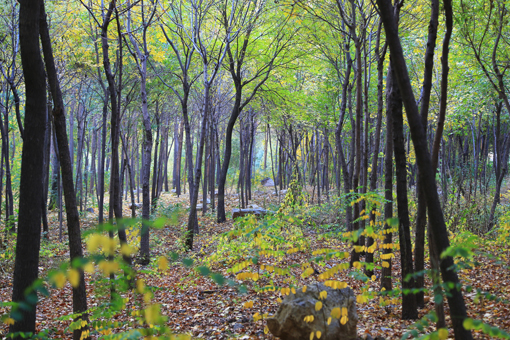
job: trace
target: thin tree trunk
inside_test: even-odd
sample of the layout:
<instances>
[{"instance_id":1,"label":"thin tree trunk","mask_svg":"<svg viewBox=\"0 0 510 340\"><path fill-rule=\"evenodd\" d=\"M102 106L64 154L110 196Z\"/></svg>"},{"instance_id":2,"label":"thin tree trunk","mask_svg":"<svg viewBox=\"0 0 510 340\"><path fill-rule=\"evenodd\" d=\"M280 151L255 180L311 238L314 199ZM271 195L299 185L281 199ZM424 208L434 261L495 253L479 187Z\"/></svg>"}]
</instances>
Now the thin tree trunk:
<instances>
[{"instance_id":1,"label":"thin tree trunk","mask_svg":"<svg viewBox=\"0 0 510 340\"><path fill-rule=\"evenodd\" d=\"M66 122L64 110L64 104L55 66L48 27L44 7L44 3L41 3L41 9L40 32L48 81L51 91L54 105L53 114L54 120L60 159L62 178L66 207L66 212L69 242L70 256L71 264L74 261L83 257L79 216L73 182L71 156L67 147L68 143L66 128ZM80 279L77 287L73 287L73 311L76 315L75 320L84 320L86 325L73 331L73 340L80 340L84 338L90 339L88 336L82 337L82 332L87 332L88 326L86 285L82 268L75 268L78 270Z\"/></svg>"},{"instance_id":2,"label":"thin tree trunk","mask_svg":"<svg viewBox=\"0 0 510 340\"><path fill-rule=\"evenodd\" d=\"M394 74L392 73L392 83L391 90L388 100L388 114L393 115L393 131L395 163L397 184L397 204L399 223L399 233L401 260L401 274L402 290L410 290L414 288L414 278L409 276L414 275L410 230L410 225L408 204L407 191L407 173L406 158L403 129L402 101L398 87L394 80ZM402 319L406 320L411 319L418 319L418 314L415 295L410 292L403 292L402 299ZM395 66L392 64L392 72Z\"/></svg>"}]
</instances>

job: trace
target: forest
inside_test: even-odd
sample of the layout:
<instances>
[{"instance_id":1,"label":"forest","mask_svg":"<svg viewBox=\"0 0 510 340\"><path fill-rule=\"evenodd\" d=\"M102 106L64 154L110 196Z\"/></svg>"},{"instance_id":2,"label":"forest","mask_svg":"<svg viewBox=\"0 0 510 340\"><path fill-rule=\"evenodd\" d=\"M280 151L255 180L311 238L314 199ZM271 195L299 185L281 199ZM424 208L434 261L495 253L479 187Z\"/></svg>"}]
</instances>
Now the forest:
<instances>
[{"instance_id":1,"label":"forest","mask_svg":"<svg viewBox=\"0 0 510 340\"><path fill-rule=\"evenodd\" d=\"M507 178L510 150L510 3L506 0L5 0L0 2L0 339L266 339L301 340L448 339L510 339L510 183Z\"/></svg>"}]
</instances>

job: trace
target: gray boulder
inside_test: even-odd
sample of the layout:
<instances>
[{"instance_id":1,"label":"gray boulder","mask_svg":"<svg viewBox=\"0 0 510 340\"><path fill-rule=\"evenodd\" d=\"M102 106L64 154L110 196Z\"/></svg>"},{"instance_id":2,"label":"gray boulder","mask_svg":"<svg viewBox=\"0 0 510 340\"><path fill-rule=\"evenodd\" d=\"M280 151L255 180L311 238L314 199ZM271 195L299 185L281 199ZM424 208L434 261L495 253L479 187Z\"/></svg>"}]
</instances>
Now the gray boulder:
<instances>
[{"instance_id":1,"label":"gray boulder","mask_svg":"<svg viewBox=\"0 0 510 340\"><path fill-rule=\"evenodd\" d=\"M267 325L271 333L275 336L285 340L309 340L311 332L319 331L322 333L321 340L355 340L357 337L357 323L358 319L355 302L356 301L354 293L351 288L339 289L335 289L325 286L321 283L308 286L305 293L300 289L294 294L287 295L280 306L276 315L272 318L267 319ZM332 309L337 307L346 307L348 311L348 320L346 324L342 325L339 319L333 319L328 327L327 321L330 316ZM321 291L327 291L327 297L324 301L319 299L319 295ZM315 307L318 300L323 303L322 309L316 312ZM314 322L305 322L304 317L310 315L314 316Z\"/></svg>"},{"instance_id":2,"label":"gray boulder","mask_svg":"<svg viewBox=\"0 0 510 340\"><path fill-rule=\"evenodd\" d=\"M275 184L272 178L268 177L261 180L261 184L266 187L274 187Z\"/></svg>"},{"instance_id":3,"label":"gray boulder","mask_svg":"<svg viewBox=\"0 0 510 340\"><path fill-rule=\"evenodd\" d=\"M253 209L254 208L250 208L246 209L233 209L232 212L232 218L235 219L238 217L241 217L253 214L257 217L261 217L267 214L272 212L261 208L257 208Z\"/></svg>"}]
</instances>

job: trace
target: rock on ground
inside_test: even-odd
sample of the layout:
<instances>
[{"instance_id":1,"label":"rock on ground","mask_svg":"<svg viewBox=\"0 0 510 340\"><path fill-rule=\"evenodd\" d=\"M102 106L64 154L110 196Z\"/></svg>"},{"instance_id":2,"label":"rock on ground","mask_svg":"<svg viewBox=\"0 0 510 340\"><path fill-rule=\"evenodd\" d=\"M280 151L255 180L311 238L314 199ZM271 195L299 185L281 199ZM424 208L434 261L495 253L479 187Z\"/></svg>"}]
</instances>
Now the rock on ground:
<instances>
[{"instance_id":1,"label":"rock on ground","mask_svg":"<svg viewBox=\"0 0 510 340\"><path fill-rule=\"evenodd\" d=\"M266 187L274 187L275 183L274 183L273 179L272 179L269 177L265 178L261 181L261 183L262 185Z\"/></svg>"},{"instance_id":2,"label":"rock on ground","mask_svg":"<svg viewBox=\"0 0 510 340\"><path fill-rule=\"evenodd\" d=\"M279 308L277 313L274 317L267 320L267 325L272 334L284 340L309 340L311 332L315 332L319 331L322 333L321 340L353 340L357 339L357 324L358 318L356 309L354 292L350 288L340 289L335 289L325 286L321 283L308 286L304 294L300 288L295 294L290 294L286 296ZM332 319L330 326L327 325L327 321L330 316L332 309L338 307L346 307L348 311L348 322L344 325L341 324L339 319ZM318 297L321 291L327 291L327 297L324 301ZM314 322L305 322L304 317L310 315L314 316ZM319 311L314 310L318 300L324 304Z\"/></svg>"},{"instance_id":3,"label":"rock on ground","mask_svg":"<svg viewBox=\"0 0 510 340\"><path fill-rule=\"evenodd\" d=\"M271 212L267 210L260 208L251 208L247 209L233 209L232 212L232 218L235 219L238 217L246 216L252 214L256 216L257 217L261 217Z\"/></svg>"}]
</instances>

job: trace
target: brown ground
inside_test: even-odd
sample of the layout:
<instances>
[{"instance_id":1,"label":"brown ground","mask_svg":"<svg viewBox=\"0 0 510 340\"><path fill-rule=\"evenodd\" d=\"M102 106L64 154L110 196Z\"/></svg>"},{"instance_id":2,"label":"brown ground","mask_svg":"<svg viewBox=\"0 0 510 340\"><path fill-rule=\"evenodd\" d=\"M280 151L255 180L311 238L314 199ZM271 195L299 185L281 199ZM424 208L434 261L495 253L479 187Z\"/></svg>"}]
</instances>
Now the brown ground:
<instances>
[{"instance_id":1,"label":"brown ground","mask_svg":"<svg viewBox=\"0 0 510 340\"><path fill-rule=\"evenodd\" d=\"M155 291L153 300L161 304L162 313L168 316L168 326L178 333L187 333L199 338L214 339L240 338L245 339L274 339L271 335L264 334L264 321L253 322L252 316L255 312L274 314L278 307L277 298L281 296L275 292L257 293L251 288L247 294L239 294L236 289L228 287L218 287L211 279L198 275L195 270L176 262L170 265L170 269L161 275L155 269L137 276L145 278L147 285L162 288ZM510 271L506 264L510 251L496 246L481 250L494 255L494 259L481 254L475 258L482 264L472 269L463 271L460 276L464 283L491 293L503 299L510 299ZM388 339L399 339L414 322L400 320L400 306L380 307L376 300L358 306L358 333L361 337L366 334L381 335ZM51 329L50 336L55 339L70 339L70 332L64 330L70 322L57 320L58 317L70 314L72 310L70 283L63 289L50 289L50 297L42 297L37 310L37 330ZM464 293L470 316L499 327L508 332L510 328L510 314L508 302L493 302L482 299L474 303L475 293ZM232 229L232 221L222 224L215 223L212 215L200 217L201 231L195 240L195 250L192 255L199 259L203 258L214 249L214 244L209 242L217 235ZM68 252L64 245L58 242L58 224L54 213L49 217L52 222L50 242L55 246L45 245L43 249L52 249L41 254L41 277L45 276L49 269L68 259ZM173 251L179 252L180 227L169 226L153 232L151 239L154 259ZM13 263L5 252L0 265L0 294L2 301L10 301ZM317 231L311 229L306 231L305 237L309 239L312 250L328 247L340 250L348 250L347 245L335 239L319 240ZM299 265L307 261L309 254L298 252L285 258L287 266L298 265L290 270L302 285L312 283L316 278L300 279L302 271ZM108 290L89 283L88 287L89 307L98 306L108 298ZM356 294L360 293L361 284L347 275L349 271L339 271L337 279L347 282ZM254 202L260 206L268 205L278 199L268 194L256 194ZM97 212L86 216L82 221L83 229L93 227L97 218ZM186 197L177 198L170 194L165 194L162 200L166 204L180 202L186 206ZM433 299L426 295L426 307L420 310L421 317L433 308ZM120 313L112 317L121 323L134 319L130 314ZM398 254L393 264L393 275L398 278L400 274ZM213 270L222 272L228 277L227 268L215 265ZM134 305L141 299L126 293L130 300L129 304ZM254 308L243 308L244 302L254 300ZM370 282L371 289L378 290L379 282ZM5 334L7 327L4 323L0 328L0 336ZM490 339L480 333L476 333L475 339ZM231 199L228 211L239 204ZM289 286L280 278L274 283ZM342 262L347 260L330 260L327 264ZM131 215L126 204L124 212L126 216ZM0 316L8 310L0 310ZM431 331L435 328L431 326L427 329Z\"/></svg>"}]
</instances>

